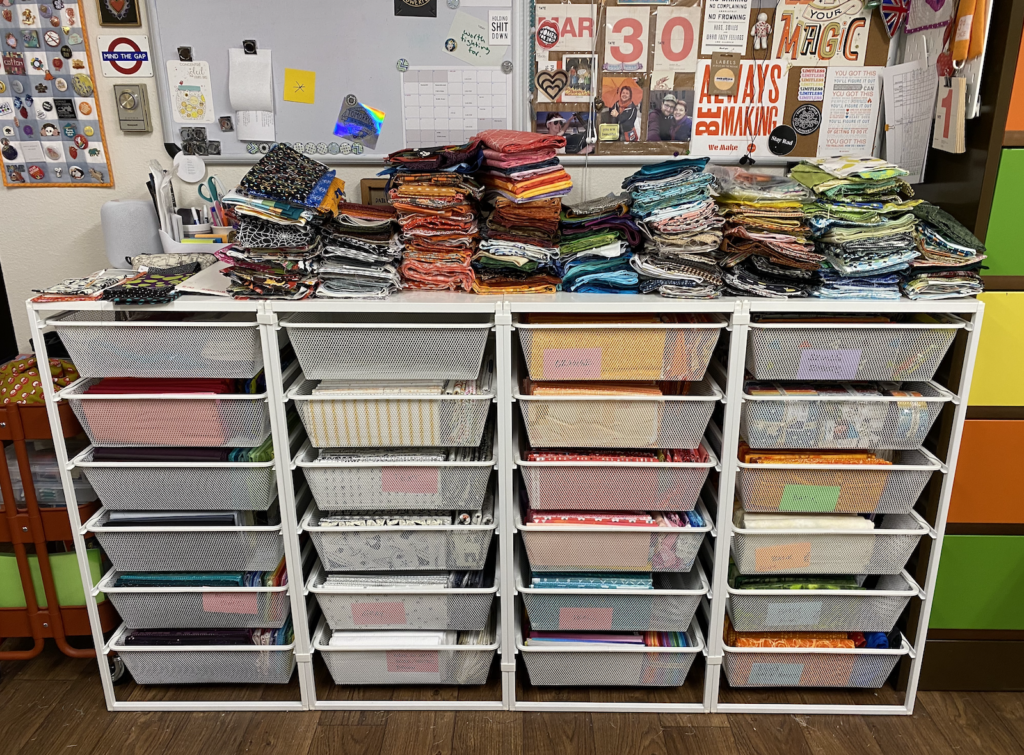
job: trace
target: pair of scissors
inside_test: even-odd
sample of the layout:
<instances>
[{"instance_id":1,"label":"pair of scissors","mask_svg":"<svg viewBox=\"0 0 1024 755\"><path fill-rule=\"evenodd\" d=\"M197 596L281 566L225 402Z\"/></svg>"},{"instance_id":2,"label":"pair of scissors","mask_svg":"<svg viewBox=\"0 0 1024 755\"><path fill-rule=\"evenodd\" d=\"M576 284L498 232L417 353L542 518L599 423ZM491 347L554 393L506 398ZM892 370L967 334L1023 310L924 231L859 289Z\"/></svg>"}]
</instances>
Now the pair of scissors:
<instances>
[{"instance_id":1,"label":"pair of scissors","mask_svg":"<svg viewBox=\"0 0 1024 755\"><path fill-rule=\"evenodd\" d=\"M216 176L212 176L205 182L201 182L197 189L199 197L204 201L208 202L215 205L219 205L220 200L226 193L223 185ZM208 189L209 194L204 192L204 186Z\"/></svg>"}]
</instances>

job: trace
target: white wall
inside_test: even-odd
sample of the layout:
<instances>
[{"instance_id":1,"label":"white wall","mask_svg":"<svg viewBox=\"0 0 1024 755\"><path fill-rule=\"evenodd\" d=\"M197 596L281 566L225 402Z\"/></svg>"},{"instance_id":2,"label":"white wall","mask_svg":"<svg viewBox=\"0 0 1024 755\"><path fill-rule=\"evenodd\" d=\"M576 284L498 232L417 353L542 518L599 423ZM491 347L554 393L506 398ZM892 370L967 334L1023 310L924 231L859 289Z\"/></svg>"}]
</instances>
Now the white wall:
<instances>
[{"instance_id":1,"label":"white wall","mask_svg":"<svg viewBox=\"0 0 1024 755\"><path fill-rule=\"evenodd\" d=\"M113 92L114 79L104 78L100 72L96 40L97 34L110 33L99 26L96 1L86 0L81 5L86 15L92 53L92 68L103 115L103 123L115 186L109 189L89 188L34 188L0 189L0 258L20 350L27 351L29 347L28 321L24 303L32 294L32 289L51 285L69 277L85 275L108 266L100 221L100 209L105 202L115 199L150 199L145 183L149 161L156 159L169 169L170 161L163 147L161 124L154 79L133 79L147 84L153 109L153 132L148 134L125 134L118 129ZM632 169L618 168L569 168L577 185L571 197L590 198L618 190L622 179ZM359 180L376 175L380 167L339 167L339 177L345 180L350 200L359 201ZM246 170L246 166L215 166L213 170L227 187L234 186ZM199 203L194 188L178 186L174 189L181 204ZM131 33L148 34L147 21L144 17L142 29L130 29Z\"/></svg>"}]
</instances>

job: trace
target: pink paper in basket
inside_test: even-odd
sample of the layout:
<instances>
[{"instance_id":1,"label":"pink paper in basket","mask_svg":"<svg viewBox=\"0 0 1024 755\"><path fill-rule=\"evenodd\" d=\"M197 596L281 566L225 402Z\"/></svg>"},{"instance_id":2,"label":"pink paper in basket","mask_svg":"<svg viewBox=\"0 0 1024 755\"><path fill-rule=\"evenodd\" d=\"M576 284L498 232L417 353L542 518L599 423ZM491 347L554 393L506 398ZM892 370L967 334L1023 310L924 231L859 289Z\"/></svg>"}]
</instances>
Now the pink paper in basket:
<instances>
[{"instance_id":1,"label":"pink paper in basket","mask_svg":"<svg viewBox=\"0 0 1024 755\"><path fill-rule=\"evenodd\" d=\"M389 673L439 673L439 651L386 651L387 669Z\"/></svg>"},{"instance_id":2,"label":"pink paper in basket","mask_svg":"<svg viewBox=\"0 0 1024 755\"><path fill-rule=\"evenodd\" d=\"M404 604L400 601L384 602L353 603L351 609L354 624L358 626L375 625L407 625L407 620Z\"/></svg>"},{"instance_id":3,"label":"pink paper in basket","mask_svg":"<svg viewBox=\"0 0 1024 755\"><path fill-rule=\"evenodd\" d=\"M257 593L203 593L202 602L204 612L211 613L221 613L254 615L258 614L258 597Z\"/></svg>"},{"instance_id":4,"label":"pink paper in basket","mask_svg":"<svg viewBox=\"0 0 1024 755\"><path fill-rule=\"evenodd\" d=\"M438 490L438 469L427 467L386 467L381 470L382 492L389 493L407 493L436 494Z\"/></svg>"},{"instance_id":5,"label":"pink paper in basket","mask_svg":"<svg viewBox=\"0 0 1024 755\"><path fill-rule=\"evenodd\" d=\"M601 379L602 348L567 348L565 349L543 349L543 378L550 380L572 380Z\"/></svg>"},{"instance_id":6,"label":"pink paper in basket","mask_svg":"<svg viewBox=\"0 0 1024 755\"><path fill-rule=\"evenodd\" d=\"M614 608L580 607L560 607L559 612L559 629L570 631L590 631L611 630Z\"/></svg>"}]
</instances>

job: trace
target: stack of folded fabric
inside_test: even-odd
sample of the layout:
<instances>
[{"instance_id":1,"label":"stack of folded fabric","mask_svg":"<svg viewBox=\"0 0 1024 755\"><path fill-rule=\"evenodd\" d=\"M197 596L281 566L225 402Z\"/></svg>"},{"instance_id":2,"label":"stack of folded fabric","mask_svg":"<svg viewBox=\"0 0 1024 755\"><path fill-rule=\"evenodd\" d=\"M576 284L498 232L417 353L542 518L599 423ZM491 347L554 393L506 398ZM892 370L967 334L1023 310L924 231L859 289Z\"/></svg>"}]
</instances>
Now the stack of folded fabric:
<instances>
[{"instance_id":1,"label":"stack of folded fabric","mask_svg":"<svg viewBox=\"0 0 1024 755\"><path fill-rule=\"evenodd\" d=\"M833 299L847 298L889 300L900 298L900 276L920 254L914 236L916 219L912 209L922 201L913 199L913 190L903 178L908 172L879 158L818 158L805 160L793 168L791 177L814 193L816 201L804 207L818 251L825 256L820 273L821 285L809 292L814 296Z\"/></svg>"},{"instance_id":2,"label":"stack of folded fabric","mask_svg":"<svg viewBox=\"0 0 1024 755\"><path fill-rule=\"evenodd\" d=\"M894 637L890 638L885 632L737 632L727 616L724 631L724 641L729 647L750 648L821 648L844 649L864 648L883 649L899 647L899 633L894 631Z\"/></svg>"},{"instance_id":3,"label":"stack of folded fabric","mask_svg":"<svg viewBox=\"0 0 1024 755\"><path fill-rule=\"evenodd\" d=\"M561 198L571 190L572 181L559 162L555 151L565 145L565 137L504 130L489 130L478 135L483 145L483 162L478 177L486 188L491 210L483 230L484 238L473 260L475 275L474 292L481 294L524 293L554 293L559 282L557 262L559 251L559 219L561 211Z\"/></svg>"},{"instance_id":4,"label":"stack of folded fabric","mask_svg":"<svg viewBox=\"0 0 1024 755\"><path fill-rule=\"evenodd\" d=\"M389 205L366 205L340 202L337 217L323 225L322 234L323 251L319 272L321 281L316 296L323 298L384 298L401 289L401 282L398 270L402 257L402 246L397 233L397 212Z\"/></svg>"},{"instance_id":5,"label":"stack of folded fabric","mask_svg":"<svg viewBox=\"0 0 1024 755\"><path fill-rule=\"evenodd\" d=\"M637 275L629 265L632 254L642 244L642 236L638 225L629 213L632 200L628 192L564 206L561 217L561 234L560 265L563 275L562 290L583 293L637 293Z\"/></svg>"},{"instance_id":6,"label":"stack of folded fabric","mask_svg":"<svg viewBox=\"0 0 1024 755\"><path fill-rule=\"evenodd\" d=\"M484 586L484 570L477 571L406 571L331 573L327 574L323 585L327 587L342 588L346 590L362 590L384 588L396 590L451 589L479 588Z\"/></svg>"},{"instance_id":7,"label":"stack of folded fabric","mask_svg":"<svg viewBox=\"0 0 1024 755\"><path fill-rule=\"evenodd\" d=\"M563 647L568 644L578 644L589 650L601 647L642 646L651 647L690 647L685 634L681 632L632 632L610 633L562 631L542 631L530 629L527 633L525 645L530 647L547 646Z\"/></svg>"},{"instance_id":8,"label":"stack of folded fabric","mask_svg":"<svg viewBox=\"0 0 1024 755\"><path fill-rule=\"evenodd\" d=\"M638 274L637 289L643 293L657 292L662 295L675 298L707 299L719 296L723 285L722 275L716 264L724 220L718 213L710 192L716 183L715 177L704 170L709 158L672 160L644 167L624 180L622 188L628 190L632 197L631 212L647 238L644 250L629 260L630 268Z\"/></svg>"},{"instance_id":9,"label":"stack of folded fabric","mask_svg":"<svg viewBox=\"0 0 1024 755\"><path fill-rule=\"evenodd\" d=\"M102 299L105 290L122 283L126 280L140 276L139 272L132 270L104 269L83 277L66 279L60 283L44 289L32 289L38 295L31 300L34 302L94 301Z\"/></svg>"},{"instance_id":10,"label":"stack of folded fabric","mask_svg":"<svg viewBox=\"0 0 1024 755\"><path fill-rule=\"evenodd\" d=\"M719 182L718 203L720 213L727 221L721 248L725 255L720 261L728 287L737 294L781 298L806 296L817 283L817 271L825 257L815 251L815 244L810 238L803 207L813 197L809 190L791 178L750 171L744 168L715 166L712 170Z\"/></svg>"},{"instance_id":11,"label":"stack of folded fabric","mask_svg":"<svg viewBox=\"0 0 1024 755\"><path fill-rule=\"evenodd\" d=\"M312 296L318 285L317 272L322 244L320 231L323 224L337 215L339 204L344 201L344 182L337 178L334 170L282 144L277 144L242 179L238 188L224 197L224 204L231 208L240 221L235 246L217 253L217 258L229 265L222 272L233 281L228 293L237 298L271 298L302 299Z\"/></svg>"},{"instance_id":12,"label":"stack of folded fabric","mask_svg":"<svg viewBox=\"0 0 1024 755\"><path fill-rule=\"evenodd\" d=\"M670 511L649 513L643 512L556 511L528 508L523 521L529 524L549 526L601 526L654 528L661 527L684 528L704 526L703 518L697 511L670 512Z\"/></svg>"},{"instance_id":13,"label":"stack of folded fabric","mask_svg":"<svg viewBox=\"0 0 1024 755\"><path fill-rule=\"evenodd\" d=\"M982 292L984 288L979 272L982 267L981 262L986 258L984 244L947 212L925 201L913 208L913 212L918 221L915 236L920 257L912 261L910 270L905 274L902 284L903 293L910 299L941 299L971 296Z\"/></svg>"},{"instance_id":14,"label":"stack of folded fabric","mask_svg":"<svg viewBox=\"0 0 1024 755\"><path fill-rule=\"evenodd\" d=\"M470 263L479 239L478 211L477 204L483 193L483 187L469 175L479 167L482 156L480 142L475 139L466 145L444 146L427 149L403 150L391 154L384 161L390 165L389 201L396 210L404 251L404 260L399 268L403 289L471 291L475 276Z\"/></svg>"},{"instance_id":15,"label":"stack of folded fabric","mask_svg":"<svg viewBox=\"0 0 1024 755\"><path fill-rule=\"evenodd\" d=\"M294 633L290 616L281 629L136 629L128 631L124 636L124 644L130 646L197 646L258 645L263 646L291 644L294 640Z\"/></svg>"}]
</instances>

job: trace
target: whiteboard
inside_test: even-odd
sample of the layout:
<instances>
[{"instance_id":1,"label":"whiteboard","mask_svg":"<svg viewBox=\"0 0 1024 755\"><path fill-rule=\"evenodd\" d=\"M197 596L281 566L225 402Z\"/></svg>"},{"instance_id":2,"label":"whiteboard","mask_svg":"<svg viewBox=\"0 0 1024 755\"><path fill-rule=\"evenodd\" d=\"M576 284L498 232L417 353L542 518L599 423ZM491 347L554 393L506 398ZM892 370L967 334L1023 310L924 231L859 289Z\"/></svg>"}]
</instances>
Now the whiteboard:
<instances>
[{"instance_id":1,"label":"whiteboard","mask_svg":"<svg viewBox=\"0 0 1024 755\"><path fill-rule=\"evenodd\" d=\"M509 6L480 4L481 0L464 0L457 10L449 8L445 0L438 0L436 17L396 17L392 0L148 0L155 73L165 142L181 145L181 124L174 121L166 61L178 60L178 46L192 47L192 59L209 63L215 123L205 125L208 140L221 142L221 155L204 157L206 163L254 163L262 156L248 153L247 144L237 139L237 132L221 132L216 118L235 115L228 94L229 48L240 48L244 39L255 39L260 50L271 50L277 142L342 142L333 131L346 96L352 94L363 104L386 113L377 147L360 155L314 155L326 163L379 163L383 155L404 148L402 75L397 63L404 58L411 67L464 69L470 65L444 49L457 11L488 21L488 10ZM284 68L316 71L315 103L309 104L283 101ZM507 73L513 108L509 122L517 124L524 95L523 77ZM522 45L514 28L513 41L501 60L512 61Z\"/></svg>"}]
</instances>

